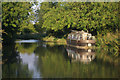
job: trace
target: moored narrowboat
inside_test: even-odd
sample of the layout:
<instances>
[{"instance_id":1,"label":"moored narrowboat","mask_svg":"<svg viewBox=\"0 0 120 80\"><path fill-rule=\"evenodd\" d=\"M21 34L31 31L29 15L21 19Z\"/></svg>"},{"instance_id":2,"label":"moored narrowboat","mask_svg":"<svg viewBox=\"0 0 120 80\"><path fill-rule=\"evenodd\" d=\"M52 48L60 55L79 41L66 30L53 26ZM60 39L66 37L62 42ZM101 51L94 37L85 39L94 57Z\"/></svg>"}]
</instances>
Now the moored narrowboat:
<instances>
[{"instance_id":1,"label":"moored narrowboat","mask_svg":"<svg viewBox=\"0 0 120 80\"><path fill-rule=\"evenodd\" d=\"M68 46L69 45L78 46L86 46L91 47L89 46L94 46L96 41L95 40L95 36L91 36L93 35L87 32L82 31L84 30L80 31L76 31L72 30L72 32L68 34L67 41Z\"/></svg>"}]
</instances>

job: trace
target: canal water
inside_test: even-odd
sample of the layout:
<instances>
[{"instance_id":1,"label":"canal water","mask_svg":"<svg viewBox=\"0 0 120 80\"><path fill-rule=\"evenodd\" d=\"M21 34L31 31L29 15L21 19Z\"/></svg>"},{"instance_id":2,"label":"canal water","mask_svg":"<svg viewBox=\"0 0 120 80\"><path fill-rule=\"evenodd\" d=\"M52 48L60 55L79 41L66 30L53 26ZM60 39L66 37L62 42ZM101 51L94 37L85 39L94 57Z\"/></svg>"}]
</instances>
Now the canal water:
<instances>
[{"instance_id":1,"label":"canal water","mask_svg":"<svg viewBox=\"0 0 120 80\"><path fill-rule=\"evenodd\" d=\"M120 72L119 64L117 59L114 59L107 55L102 52L94 50L83 50L74 48L69 46L69 47L65 45L59 45L55 43L48 43L40 42L36 40L31 40L25 41L27 40L24 40L20 41L16 41L14 44L10 45L3 46L3 52L2 50L3 55L2 60L3 60L2 71L2 77L5 78L119 78L120 76L119 74Z\"/></svg>"}]
</instances>

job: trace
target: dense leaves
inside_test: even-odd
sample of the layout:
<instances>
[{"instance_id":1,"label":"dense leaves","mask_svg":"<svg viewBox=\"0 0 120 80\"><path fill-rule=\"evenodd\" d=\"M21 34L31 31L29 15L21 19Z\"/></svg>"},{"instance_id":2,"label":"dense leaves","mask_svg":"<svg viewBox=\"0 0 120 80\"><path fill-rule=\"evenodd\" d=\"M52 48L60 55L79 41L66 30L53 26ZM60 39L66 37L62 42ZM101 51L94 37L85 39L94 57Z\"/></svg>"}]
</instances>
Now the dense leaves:
<instances>
[{"instance_id":1,"label":"dense leaves","mask_svg":"<svg viewBox=\"0 0 120 80\"><path fill-rule=\"evenodd\" d=\"M43 9L47 11L44 11L44 14L42 14L42 20L39 19L40 22L43 21L41 26L47 30L51 30L55 32L57 31L61 31L65 32L67 28L67 30L69 30L73 29L80 30L88 30L90 32L97 33L97 31L99 32L108 30L112 31L116 31L116 28L118 28L118 16L117 18L118 12L118 3L111 3L103 2L99 3L89 2L62 2L56 3L58 2L51 4L54 6L48 8L48 4L49 5L52 3L47 2L43 2L40 7L40 11L44 10Z\"/></svg>"},{"instance_id":2,"label":"dense leaves","mask_svg":"<svg viewBox=\"0 0 120 80\"><path fill-rule=\"evenodd\" d=\"M15 39L16 34L23 30L23 29L27 27L28 29L32 29L30 28L34 29L30 21L32 21L33 17L32 7L32 3L28 2L18 2L20 3L16 2L3 2L2 5L2 29L3 29L5 33L3 33L3 37L5 40L9 39L13 39L13 36Z\"/></svg>"}]
</instances>

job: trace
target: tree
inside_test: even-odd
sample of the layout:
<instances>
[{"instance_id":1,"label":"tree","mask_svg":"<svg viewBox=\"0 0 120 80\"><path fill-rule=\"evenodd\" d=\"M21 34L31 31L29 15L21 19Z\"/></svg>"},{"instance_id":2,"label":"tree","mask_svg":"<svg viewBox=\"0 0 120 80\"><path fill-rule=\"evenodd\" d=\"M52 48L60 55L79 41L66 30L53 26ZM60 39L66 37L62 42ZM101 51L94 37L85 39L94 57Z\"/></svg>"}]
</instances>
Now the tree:
<instances>
[{"instance_id":1,"label":"tree","mask_svg":"<svg viewBox=\"0 0 120 80\"><path fill-rule=\"evenodd\" d=\"M53 30L51 31L56 32L61 31L65 33L68 29L68 31L73 29L78 30L85 30L85 31L87 30L92 33L97 34L97 31L101 32L104 31L108 30L113 31L115 31L118 27L118 17L117 19L118 11L118 3L113 3L103 2L99 3L89 2L90 3L86 2L59 2L61 3L56 3L56 5L54 7L50 8L48 8L47 12L45 12L42 18L43 18L43 19L42 27L47 29L45 30Z\"/></svg>"},{"instance_id":2,"label":"tree","mask_svg":"<svg viewBox=\"0 0 120 80\"><path fill-rule=\"evenodd\" d=\"M21 31L21 28L26 27L24 26L30 27L28 26L30 22L30 20L31 22L33 18L34 20L33 15L32 8L31 8L33 3L27 2L3 2L2 5L2 29L3 29L5 33L3 33L3 40L4 38L3 42L7 41L6 42L7 44L7 42L9 43L8 41L11 41L15 39L17 33Z\"/></svg>"},{"instance_id":3,"label":"tree","mask_svg":"<svg viewBox=\"0 0 120 80\"><path fill-rule=\"evenodd\" d=\"M49 12L51 8L55 6L56 6L56 1L55 3L51 2L42 2L40 5L40 10L37 10L38 16L38 22L36 22L36 24L34 26L39 33L41 33L46 32L46 28L41 27L43 26L44 19L43 18L44 14L48 12L48 10Z\"/></svg>"}]
</instances>

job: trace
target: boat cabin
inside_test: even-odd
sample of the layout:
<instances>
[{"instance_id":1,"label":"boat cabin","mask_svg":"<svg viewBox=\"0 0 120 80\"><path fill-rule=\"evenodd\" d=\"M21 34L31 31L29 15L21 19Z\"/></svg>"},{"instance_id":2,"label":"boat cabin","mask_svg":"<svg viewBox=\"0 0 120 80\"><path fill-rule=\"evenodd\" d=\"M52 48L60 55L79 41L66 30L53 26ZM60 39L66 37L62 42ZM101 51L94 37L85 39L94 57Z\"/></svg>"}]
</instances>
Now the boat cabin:
<instances>
[{"instance_id":1,"label":"boat cabin","mask_svg":"<svg viewBox=\"0 0 120 80\"><path fill-rule=\"evenodd\" d=\"M69 34L68 35L68 39L75 40L94 40L95 38L96 37L92 36L92 34L82 31L84 30L80 31L76 31L72 30L73 31Z\"/></svg>"},{"instance_id":2,"label":"boat cabin","mask_svg":"<svg viewBox=\"0 0 120 80\"><path fill-rule=\"evenodd\" d=\"M95 42L95 36L91 36L93 35L87 32L82 31L84 30L80 31L77 31L73 30L72 31L69 35L68 33L67 42L67 44L77 46L91 46L95 45L96 40Z\"/></svg>"}]
</instances>

